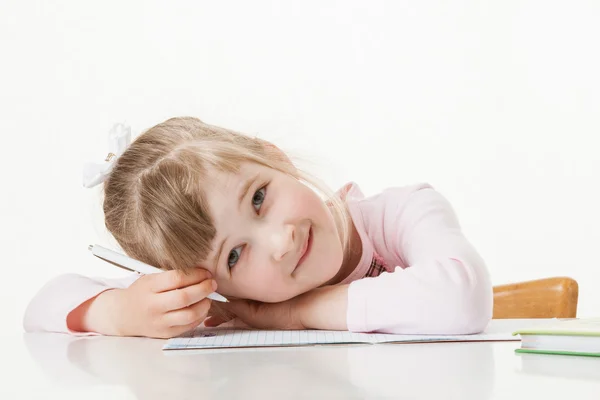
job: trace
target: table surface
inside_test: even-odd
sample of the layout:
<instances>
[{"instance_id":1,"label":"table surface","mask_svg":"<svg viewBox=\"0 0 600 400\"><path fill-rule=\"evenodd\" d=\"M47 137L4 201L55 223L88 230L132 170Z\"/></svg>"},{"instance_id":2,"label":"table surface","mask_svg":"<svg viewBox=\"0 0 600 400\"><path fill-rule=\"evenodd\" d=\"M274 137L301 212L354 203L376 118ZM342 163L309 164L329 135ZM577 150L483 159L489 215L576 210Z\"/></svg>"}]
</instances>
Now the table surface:
<instances>
[{"instance_id":1,"label":"table surface","mask_svg":"<svg viewBox=\"0 0 600 400\"><path fill-rule=\"evenodd\" d=\"M517 354L513 351L520 346L520 342L483 342L313 346L290 348L259 348L245 349L162 351L163 340L139 338L93 337L81 338L58 334L25 333L4 342L10 357L3 357L1 398L122 399L328 399L402 398L413 399L569 399L600 399L600 358L550 355Z\"/></svg>"}]
</instances>

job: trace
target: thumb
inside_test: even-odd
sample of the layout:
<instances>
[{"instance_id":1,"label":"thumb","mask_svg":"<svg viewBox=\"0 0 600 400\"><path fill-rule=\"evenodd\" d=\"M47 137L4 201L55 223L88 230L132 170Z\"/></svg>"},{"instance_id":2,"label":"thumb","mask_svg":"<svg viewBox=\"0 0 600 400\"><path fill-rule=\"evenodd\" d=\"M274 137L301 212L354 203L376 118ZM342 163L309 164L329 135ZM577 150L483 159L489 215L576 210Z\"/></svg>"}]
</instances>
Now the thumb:
<instances>
[{"instance_id":1,"label":"thumb","mask_svg":"<svg viewBox=\"0 0 600 400\"><path fill-rule=\"evenodd\" d=\"M216 327L224 323L229 321L234 318L233 316L225 317L226 316L222 316L218 315L220 316L211 316L206 319L205 318L204 325L207 327Z\"/></svg>"},{"instance_id":2,"label":"thumb","mask_svg":"<svg viewBox=\"0 0 600 400\"><path fill-rule=\"evenodd\" d=\"M248 300L243 300L231 300L227 303L222 304L223 308L227 313L232 314L242 320L247 321L256 317L257 311L257 302Z\"/></svg>"},{"instance_id":3,"label":"thumb","mask_svg":"<svg viewBox=\"0 0 600 400\"><path fill-rule=\"evenodd\" d=\"M237 300L230 300L226 303L219 304L223 310L228 313L237 315L246 313L250 306L250 302L247 300L235 299Z\"/></svg>"},{"instance_id":4,"label":"thumb","mask_svg":"<svg viewBox=\"0 0 600 400\"><path fill-rule=\"evenodd\" d=\"M204 320L204 325L207 327L216 327L237 317L238 318L244 321L247 319L250 312L250 303L246 300L230 300L226 303L219 303L218 307L219 311L214 313Z\"/></svg>"}]
</instances>

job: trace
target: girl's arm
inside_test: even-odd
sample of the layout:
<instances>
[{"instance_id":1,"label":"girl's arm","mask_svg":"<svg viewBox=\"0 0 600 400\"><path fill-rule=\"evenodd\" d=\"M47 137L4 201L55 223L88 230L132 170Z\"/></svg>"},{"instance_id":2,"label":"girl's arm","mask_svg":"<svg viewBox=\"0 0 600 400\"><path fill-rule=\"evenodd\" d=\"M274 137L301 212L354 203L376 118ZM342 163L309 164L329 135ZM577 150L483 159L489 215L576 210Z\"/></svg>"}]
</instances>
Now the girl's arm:
<instances>
[{"instance_id":1,"label":"girl's arm","mask_svg":"<svg viewBox=\"0 0 600 400\"><path fill-rule=\"evenodd\" d=\"M491 282L484 261L461 231L458 220L450 204L441 194L429 187L413 192L409 197L395 195L393 190L374 200L380 203L371 210L377 210L377 218L372 218L367 227L380 246L379 251L386 253L387 257L402 260L407 268L398 267L391 273L386 272L377 277L358 280L348 285L331 286L315 290L301 296L298 303L299 318L307 328L326 329L346 329L359 332L380 332L404 334L466 334L482 332L491 318L493 307L493 294Z\"/></svg>"},{"instance_id":2,"label":"girl's arm","mask_svg":"<svg viewBox=\"0 0 600 400\"><path fill-rule=\"evenodd\" d=\"M351 283L348 289L347 324L350 331L373 331L410 334L470 334L484 330L492 316L493 304L493 290L485 262L464 235L451 205L440 193L431 188L423 188L415 191L407 197L394 190L387 191L376 200L383 215L371 219L366 228L373 232L379 227L380 236L377 244L382 248L378 251L403 261L407 268L396 267L394 273L384 273L377 277L362 279Z\"/></svg>"},{"instance_id":3,"label":"girl's arm","mask_svg":"<svg viewBox=\"0 0 600 400\"><path fill-rule=\"evenodd\" d=\"M168 338L176 336L199 326L207 316L212 302L206 297L217 289L217 285L208 271L201 268L195 268L186 272L174 270L153 274L143 275L133 274L123 279L99 280L72 274L60 276L44 286L31 302L25 314L24 324L26 331L48 331L68 333L75 335L98 334L121 336L141 336L159 338Z\"/></svg>"},{"instance_id":4,"label":"girl's arm","mask_svg":"<svg viewBox=\"0 0 600 400\"><path fill-rule=\"evenodd\" d=\"M79 310L81 306L93 299L100 294L111 289L126 288L139 278L138 273L119 279L95 279L75 274L65 274L57 277L45 284L31 300L25 312L23 323L24 329L29 332L40 331L66 333L77 335L97 335L93 332L79 332L67 324L67 320L71 312Z\"/></svg>"}]
</instances>

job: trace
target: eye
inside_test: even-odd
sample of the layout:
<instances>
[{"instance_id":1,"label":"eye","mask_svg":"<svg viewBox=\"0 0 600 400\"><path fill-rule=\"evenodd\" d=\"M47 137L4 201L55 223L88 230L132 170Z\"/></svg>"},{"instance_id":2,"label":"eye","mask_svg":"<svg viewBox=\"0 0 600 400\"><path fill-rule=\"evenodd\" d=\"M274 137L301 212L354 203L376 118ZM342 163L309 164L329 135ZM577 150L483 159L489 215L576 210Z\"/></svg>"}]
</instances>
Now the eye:
<instances>
[{"instance_id":1,"label":"eye","mask_svg":"<svg viewBox=\"0 0 600 400\"><path fill-rule=\"evenodd\" d=\"M265 199L266 195L266 186L265 186L255 192L252 198L252 204L256 211L259 211Z\"/></svg>"},{"instance_id":2,"label":"eye","mask_svg":"<svg viewBox=\"0 0 600 400\"><path fill-rule=\"evenodd\" d=\"M229 268L233 268L241 256L242 246L239 246L230 251L227 262Z\"/></svg>"}]
</instances>

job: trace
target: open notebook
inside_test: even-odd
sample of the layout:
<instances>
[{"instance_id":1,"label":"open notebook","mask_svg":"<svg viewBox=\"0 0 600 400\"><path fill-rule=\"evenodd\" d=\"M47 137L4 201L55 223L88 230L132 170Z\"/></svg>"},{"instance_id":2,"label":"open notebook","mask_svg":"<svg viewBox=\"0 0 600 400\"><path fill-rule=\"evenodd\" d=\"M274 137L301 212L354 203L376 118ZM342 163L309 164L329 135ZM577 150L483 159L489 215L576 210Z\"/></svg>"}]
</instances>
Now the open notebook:
<instances>
[{"instance_id":1,"label":"open notebook","mask_svg":"<svg viewBox=\"0 0 600 400\"><path fill-rule=\"evenodd\" d=\"M438 342L463 341L517 341L520 340L509 332L496 332L492 331L471 335L404 335L369 333L356 333L344 331L309 330L252 330L244 329L202 328L176 338L169 339L162 350L202 349L213 348L273 347L339 344L366 344L399 343Z\"/></svg>"},{"instance_id":2,"label":"open notebook","mask_svg":"<svg viewBox=\"0 0 600 400\"><path fill-rule=\"evenodd\" d=\"M557 319L492 319L483 333L470 335L404 335L369 333L355 333L344 331L307 330L260 330L238 329L221 327L215 328L206 328L202 327L176 338L169 339L162 350L199 349L235 348L254 347L279 347L342 344L367 344L402 343L457 342L493 341L521 341L520 337L512 334L517 330L524 328L542 328L556 324Z\"/></svg>"}]
</instances>

